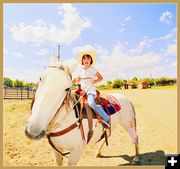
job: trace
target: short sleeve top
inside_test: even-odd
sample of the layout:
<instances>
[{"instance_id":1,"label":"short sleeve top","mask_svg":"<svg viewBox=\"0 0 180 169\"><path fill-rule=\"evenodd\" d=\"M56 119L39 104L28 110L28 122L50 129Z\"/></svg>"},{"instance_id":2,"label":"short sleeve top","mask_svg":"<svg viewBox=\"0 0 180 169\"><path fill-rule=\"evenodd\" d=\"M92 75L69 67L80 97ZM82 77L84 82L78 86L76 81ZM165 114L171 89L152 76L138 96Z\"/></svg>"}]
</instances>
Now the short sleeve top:
<instances>
[{"instance_id":1,"label":"short sleeve top","mask_svg":"<svg viewBox=\"0 0 180 169\"><path fill-rule=\"evenodd\" d=\"M87 93L91 93L95 94L96 90L96 85L91 82L91 78L92 80L96 80L98 78L96 77L97 69L95 67L91 66L87 69L86 69L82 66L80 70L80 77L83 78L90 78L88 79L81 79L80 83L81 85L82 90L86 91Z\"/></svg>"}]
</instances>

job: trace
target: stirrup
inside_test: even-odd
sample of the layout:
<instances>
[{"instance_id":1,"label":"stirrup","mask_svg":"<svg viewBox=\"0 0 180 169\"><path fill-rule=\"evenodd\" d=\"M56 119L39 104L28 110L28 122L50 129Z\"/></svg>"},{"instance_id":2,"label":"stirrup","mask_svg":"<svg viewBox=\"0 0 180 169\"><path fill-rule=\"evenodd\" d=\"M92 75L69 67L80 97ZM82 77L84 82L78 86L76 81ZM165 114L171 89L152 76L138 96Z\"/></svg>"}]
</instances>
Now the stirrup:
<instances>
[{"instance_id":1,"label":"stirrup","mask_svg":"<svg viewBox=\"0 0 180 169\"><path fill-rule=\"evenodd\" d=\"M103 124L102 122L103 126L103 128L111 129L110 128L110 124L106 122L103 120L102 119Z\"/></svg>"}]
</instances>

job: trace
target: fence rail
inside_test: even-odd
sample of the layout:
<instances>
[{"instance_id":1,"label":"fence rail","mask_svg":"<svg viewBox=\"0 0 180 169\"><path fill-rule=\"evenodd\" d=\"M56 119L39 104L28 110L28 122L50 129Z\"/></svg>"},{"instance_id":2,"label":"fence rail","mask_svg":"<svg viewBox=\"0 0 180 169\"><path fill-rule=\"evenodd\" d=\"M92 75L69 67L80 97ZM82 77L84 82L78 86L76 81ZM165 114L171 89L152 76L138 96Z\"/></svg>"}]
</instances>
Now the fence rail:
<instances>
[{"instance_id":1,"label":"fence rail","mask_svg":"<svg viewBox=\"0 0 180 169\"><path fill-rule=\"evenodd\" d=\"M35 90L32 90L34 89L28 87L26 88L10 88L4 87L3 94L3 98L6 99L32 99L33 95L35 94Z\"/></svg>"}]
</instances>

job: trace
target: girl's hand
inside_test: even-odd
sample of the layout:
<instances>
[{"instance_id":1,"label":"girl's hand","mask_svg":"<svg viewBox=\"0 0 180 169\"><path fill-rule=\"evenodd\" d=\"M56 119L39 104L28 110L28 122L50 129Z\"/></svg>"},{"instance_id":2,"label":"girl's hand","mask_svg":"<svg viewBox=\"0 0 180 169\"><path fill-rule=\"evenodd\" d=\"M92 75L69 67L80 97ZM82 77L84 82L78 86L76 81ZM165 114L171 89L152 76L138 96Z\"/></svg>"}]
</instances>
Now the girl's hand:
<instances>
[{"instance_id":1,"label":"girl's hand","mask_svg":"<svg viewBox=\"0 0 180 169\"><path fill-rule=\"evenodd\" d=\"M91 78L91 83L94 84L96 83L96 81L92 79Z\"/></svg>"},{"instance_id":2,"label":"girl's hand","mask_svg":"<svg viewBox=\"0 0 180 169\"><path fill-rule=\"evenodd\" d=\"M78 84L80 81L80 76L79 76L73 80L73 83Z\"/></svg>"},{"instance_id":3,"label":"girl's hand","mask_svg":"<svg viewBox=\"0 0 180 169\"><path fill-rule=\"evenodd\" d=\"M79 83L81 79L79 75L76 79L77 82Z\"/></svg>"}]
</instances>

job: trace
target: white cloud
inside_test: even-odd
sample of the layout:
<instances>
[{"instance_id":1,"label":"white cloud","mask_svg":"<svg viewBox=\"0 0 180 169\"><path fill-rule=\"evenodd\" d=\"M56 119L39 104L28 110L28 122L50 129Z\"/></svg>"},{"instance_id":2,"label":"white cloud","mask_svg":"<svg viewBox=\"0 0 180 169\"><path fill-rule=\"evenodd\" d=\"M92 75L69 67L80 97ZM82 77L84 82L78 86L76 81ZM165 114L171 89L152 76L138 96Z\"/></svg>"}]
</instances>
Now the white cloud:
<instances>
[{"instance_id":1,"label":"white cloud","mask_svg":"<svg viewBox=\"0 0 180 169\"><path fill-rule=\"evenodd\" d=\"M80 16L80 14L74 6L70 4L64 4L58 7L58 16L59 14L61 18L62 17L60 24L60 25L49 24L44 21L45 20L39 19L35 20L32 24L29 24L21 23L17 25L13 24L11 30L10 30L12 34L13 39L19 42L26 43L28 42L36 44L40 44L45 42L58 43L70 43L77 39L78 39L82 32L83 31L91 26L91 22L88 18Z\"/></svg>"},{"instance_id":2,"label":"white cloud","mask_svg":"<svg viewBox=\"0 0 180 169\"><path fill-rule=\"evenodd\" d=\"M4 44L3 49L3 55L5 58L7 54L8 56L9 52L9 51L5 46Z\"/></svg>"},{"instance_id":3,"label":"white cloud","mask_svg":"<svg viewBox=\"0 0 180 169\"><path fill-rule=\"evenodd\" d=\"M162 71L164 71L163 67L157 66L154 66L150 67L145 70L138 70L135 72L135 76L139 78L149 77L149 78L153 77L151 78L156 78L164 76L166 74Z\"/></svg>"},{"instance_id":4,"label":"white cloud","mask_svg":"<svg viewBox=\"0 0 180 169\"><path fill-rule=\"evenodd\" d=\"M12 56L13 55L18 58L24 58L25 57L22 53L18 52L12 52Z\"/></svg>"},{"instance_id":5,"label":"white cloud","mask_svg":"<svg viewBox=\"0 0 180 169\"><path fill-rule=\"evenodd\" d=\"M87 51L92 51L93 50L94 52L95 49L92 45L88 44L86 44L86 45L74 48L73 51L74 54L76 54L80 52Z\"/></svg>"},{"instance_id":6,"label":"white cloud","mask_svg":"<svg viewBox=\"0 0 180 169\"><path fill-rule=\"evenodd\" d=\"M144 50L142 49L149 48L153 42L157 40L157 38L151 38L147 36L145 36L142 41L140 41L138 46L130 51L134 54L139 54Z\"/></svg>"},{"instance_id":7,"label":"white cloud","mask_svg":"<svg viewBox=\"0 0 180 169\"><path fill-rule=\"evenodd\" d=\"M15 80L16 79L27 81L32 82L37 82L39 77L43 71L44 70L20 70L8 67L5 67L4 70L4 77L8 77Z\"/></svg>"},{"instance_id":8,"label":"white cloud","mask_svg":"<svg viewBox=\"0 0 180 169\"><path fill-rule=\"evenodd\" d=\"M136 54L140 54L144 49L151 47L154 42L165 40L168 40L173 39L171 40L176 41L176 33L177 29L175 28L171 30L171 32L159 37L152 38L148 36L145 36L142 41L140 41L137 47L133 49L130 50L131 54L136 55Z\"/></svg>"},{"instance_id":9,"label":"white cloud","mask_svg":"<svg viewBox=\"0 0 180 169\"><path fill-rule=\"evenodd\" d=\"M170 24L172 19L172 13L168 11L164 12L163 11L162 15L159 20L160 20L160 22L168 24Z\"/></svg>"},{"instance_id":10,"label":"white cloud","mask_svg":"<svg viewBox=\"0 0 180 169\"><path fill-rule=\"evenodd\" d=\"M175 27L175 29L174 27L172 31L176 33L177 31L177 27Z\"/></svg>"},{"instance_id":11,"label":"white cloud","mask_svg":"<svg viewBox=\"0 0 180 169\"><path fill-rule=\"evenodd\" d=\"M177 55L177 44L175 43L173 44L169 44L166 49L167 49L167 54L170 54Z\"/></svg>"},{"instance_id":12,"label":"white cloud","mask_svg":"<svg viewBox=\"0 0 180 169\"><path fill-rule=\"evenodd\" d=\"M122 50L122 46L118 44L116 45L115 45L112 51L112 54L108 57L110 58L106 58L105 63L119 68L119 70L125 71L127 70L131 70L135 69L136 71L139 70L145 70L152 67L160 62L160 60L161 60L159 55L151 52L152 53L147 53L140 55L130 55L126 52Z\"/></svg>"},{"instance_id":13,"label":"white cloud","mask_svg":"<svg viewBox=\"0 0 180 169\"><path fill-rule=\"evenodd\" d=\"M177 65L177 61L176 60L174 61L170 64L171 67L175 67L176 69Z\"/></svg>"},{"instance_id":14,"label":"white cloud","mask_svg":"<svg viewBox=\"0 0 180 169\"><path fill-rule=\"evenodd\" d=\"M3 70L4 73L2 74L11 73L16 73L18 71L14 69L9 67L4 67ZM4 76L6 76L5 74Z\"/></svg>"},{"instance_id":15,"label":"white cloud","mask_svg":"<svg viewBox=\"0 0 180 169\"><path fill-rule=\"evenodd\" d=\"M104 79L103 83L107 81L108 80L112 80L118 78L120 78L125 79L130 78L135 75L140 76L138 77L143 77L143 75L150 76L150 73L158 75L162 72L162 68L158 65L161 63L162 59L161 55L152 52L139 55L132 55L128 54L125 44L118 42L113 48L111 52L109 51L105 48L100 45L91 45L89 44L84 46L90 46L96 51L97 55L97 62L95 66L103 76L105 78ZM83 46L81 47L76 47L79 48L83 48ZM77 75L76 72L75 75Z\"/></svg>"},{"instance_id":16,"label":"white cloud","mask_svg":"<svg viewBox=\"0 0 180 169\"><path fill-rule=\"evenodd\" d=\"M167 40L172 38L176 38L177 28L173 28L171 32L167 34L165 34L165 35L158 38L156 39L159 40Z\"/></svg>"},{"instance_id":17,"label":"white cloud","mask_svg":"<svg viewBox=\"0 0 180 169\"><path fill-rule=\"evenodd\" d=\"M120 32L124 32L125 30L126 29L122 28L118 31Z\"/></svg>"},{"instance_id":18,"label":"white cloud","mask_svg":"<svg viewBox=\"0 0 180 169\"><path fill-rule=\"evenodd\" d=\"M66 59L62 60L62 63L68 66L69 65L70 65L75 62L75 58L68 58L70 59Z\"/></svg>"},{"instance_id":19,"label":"white cloud","mask_svg":"<svg viewBox=\"0 0 180 169\"><path fill-rule=\"evenodd\" d=\"M172 33L168 33L170 34L167 34L158 38L158 40L167 40L172 38L174 34Z\"/></svg>"},{"instance_id":20,"label":"white cloud","mask_svg":"<svg viewBox=\"0 0 180 169\"><path fill-rule=\"evenodd\" d=\"M42 56L46 56L48 54L48 50L46 49L41 49L35 54Z\"/></svg>"},{"instance_id":21,"label":"white cloud","mask_svg":"<svg viewBox=\"0 0 180 169\"><path fill-rule=\"evenodd\" d=\"M131 16L128 16L125 18L124 19L120 26L119 32L124 32L125 31L125 27L131 19Z\"/></svg>"},{"instance_id":22,"label":"white cloud","mask_svg":"<svg viewBox=\"0 0 180 169\"><path fill-rule=\"evenodd\" d=\"M35 59L34 62L39 64L43 62L42 61L38 59Z\"/></svg>"},{"instance_id":23,"label":"white cloud","mask_svg":"<svg viewBox=\"0 0 180 169\"><path fill-rule=\"evenodd\" d=\"M124 21L125 23L129 21L130 19L131 21L131 16L129 16L125 18Z\"/></svg>"}]
</instances>

